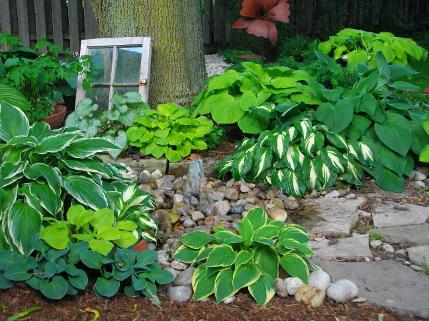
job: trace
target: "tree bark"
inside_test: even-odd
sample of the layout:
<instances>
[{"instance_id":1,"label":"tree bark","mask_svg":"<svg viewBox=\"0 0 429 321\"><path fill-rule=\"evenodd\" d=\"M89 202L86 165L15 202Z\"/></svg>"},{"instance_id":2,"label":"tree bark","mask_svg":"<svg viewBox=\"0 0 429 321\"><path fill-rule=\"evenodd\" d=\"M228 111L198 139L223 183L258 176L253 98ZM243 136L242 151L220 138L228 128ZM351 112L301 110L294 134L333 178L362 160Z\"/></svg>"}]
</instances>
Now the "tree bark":
<instances>
[{"instance_id":1,"label":"tree bark","mask_svg":"<svg viewBox=\"0 0 429 321\"><path fill-rule=\"evenodd\" d=\"M92 8L96 18L101 37L150 36L153 41L153 52L151 66L151 72L149 92L149 104L154 105L165 102L174 102L184 105L188 105L202 87L206 74L204 58L203 35L199 0L91 0Z\"/></svg>"}]
</instances>

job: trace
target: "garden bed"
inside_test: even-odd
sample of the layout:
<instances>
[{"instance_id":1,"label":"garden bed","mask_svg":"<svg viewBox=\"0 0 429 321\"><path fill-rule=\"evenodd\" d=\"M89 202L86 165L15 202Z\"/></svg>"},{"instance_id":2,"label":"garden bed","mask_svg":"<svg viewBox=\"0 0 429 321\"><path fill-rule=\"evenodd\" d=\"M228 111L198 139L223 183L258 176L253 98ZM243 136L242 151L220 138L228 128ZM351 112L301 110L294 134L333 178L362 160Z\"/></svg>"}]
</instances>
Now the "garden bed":
<instances>
[{"instance_id":1,"label":"garden bed","mask_svg":"<svg viewBox=\"0 0 429 321\"><path fill-rule=\"evenodd\" d=\"M0 318L2 319L33 306L39 306L41 310L32 314L28 319L34 320L53 321L95 320L94 315L90 310L97 310L100 314L99 320L110 321L132 320L159 321L184 321L201 320L208 321L263 320L302 321L306 320L329 321L335 320L346 321L358 321L377 320L392 321L407 320L402 317L381 308L367 304L346 305L342 304L328 303L317 309L308 308L305 304L296 302L293 298L285 299L276 297L265 307L258 306L249 295L244 294L238 295L234 303L217 305L214 301L178 303L167 299L160 292L161 302L161 308L154 306L148 299L132 298L120 295L112 299L102 299L94 296L92 290L88 290L85 294L57 302L46 300L37 293L24 286L20 286L0 293Z\"/></svg>"}]
</instances>

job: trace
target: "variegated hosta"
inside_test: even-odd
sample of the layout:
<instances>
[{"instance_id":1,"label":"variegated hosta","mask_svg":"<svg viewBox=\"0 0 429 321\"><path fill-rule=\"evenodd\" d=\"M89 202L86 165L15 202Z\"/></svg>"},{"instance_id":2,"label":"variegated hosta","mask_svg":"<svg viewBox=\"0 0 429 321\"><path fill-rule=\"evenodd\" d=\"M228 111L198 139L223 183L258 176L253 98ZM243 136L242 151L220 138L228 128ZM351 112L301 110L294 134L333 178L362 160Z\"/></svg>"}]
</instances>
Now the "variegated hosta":
<instances>
[{"instance_id":1,"label":"variegated hosta","mask_svg":"<svg viewBox=\"0 0 429 321\"><path fill-rule=\"evenodd\" d=\"M197 266L192 281L195 300L201 300L214 294L218 303L233 295L243 288L247 288L258 304L267 304L275 294L275 286L274 281L279 275L279 265L291 276L300 278L306 283L309 275L309 264L317 269L308 259L313 253L307 244L309 237L304 229L297 225L291 225L269 220L263 208L254 208L247 213L240 224L238 234L225 230L218 230L212 235L202 231L196 231L183 235L180 239L182 244L175 253L174 259Z\"/></svg>"},{"instance_id":2,"label":"variegated hosta","mask_svg":"<svg viewBox=\"0 0 429 321\"><path fill-rule=\"evenodd\" d=\"M361 185L362 165L370 167L373 160L373 154L369 146L361 142L347 142L342 136L329 131L325 126L313 125L311 120L304 118L287 127L264 132L255 139L245 138L238 148L235 154L223 160L217 167L217 173L220 177L231 171L234 178L257 182L262 181L279 188L289 195L302 196L305 192L315 190L325 190L334 184L338 178L354 185Z\"/></svg>"},{"instance_id":3,"label":"variegated hosta","mask_svg":"<svg viewBox=\"0 0 429 321\"><path fill-rule=\"evenodd\" d=\"M132 220L139 224L140 229L153 230L154 224L146 212L153 208L153 197L147 193L128 186L126 178L122 175L120 165L105 164L94 155L104 152L114 151L119 148L104 138L85 138L84 132L67 129L51 130L46 123L36 123L30 127L28 120L22 111L5 103L0 103L0 141L4 142L0 147L0 218L1 222L0 249L12 249L24 254L32 253L31 240L34 234L38 233L44 223L44 218L50 217L61 221L71 203L79 203L95 210L106 208L114 209L117 218L121 220Z\"/></svg>"}]
</instances>

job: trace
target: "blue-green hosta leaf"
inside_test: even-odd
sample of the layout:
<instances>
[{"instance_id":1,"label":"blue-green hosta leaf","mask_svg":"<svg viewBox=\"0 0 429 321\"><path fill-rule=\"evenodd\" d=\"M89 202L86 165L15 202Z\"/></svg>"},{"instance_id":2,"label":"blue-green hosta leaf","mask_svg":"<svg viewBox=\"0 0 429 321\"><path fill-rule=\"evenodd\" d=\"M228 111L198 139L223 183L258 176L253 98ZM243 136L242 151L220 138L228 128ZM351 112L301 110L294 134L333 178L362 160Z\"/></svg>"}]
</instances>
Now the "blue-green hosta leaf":
<instances>
[{"instance_id":1,"label":"blue-green hosta leaf","mask_svg":"<svg viewBox=\"0 0 429 321\"><path fill-rule=\"evenodd\" d=\"M94 288L99 295L106 297L111 297L115 295L119 290L120 286L120 282L116 280L112 279L107 279L100 277L98 277Z\"/></svg>"},{"instance_id":2,"label":"blue-green hosta leaf","mask_svg":"<svg viewBox=\"0 0 429 321\"><path fill-rule=\"evenodd\" d=\"M1 101L0 102L0 139L6 142L10 141L13 137L18 136L27 136L29 132L29 124L28 120L23 111L18 108Z\"/></svg>"},{"instance_id":3,"label":"blue-green hosta leaf","mask_svg":"<svg viewBox=\"0 0 429 321\"><path fill-rule=\"evenodd\" d=\"M234 289L233 284L233 271L229 268L228 268L221 271L220 271L215 280L214 289L214 291L217 303L220 303L227 298L232 296L233 295L238 291Z\"/></svg>"},{"instance_id":4,"label":"blue-green hosta leaf","mask_svg":"<svg viewBox=\"0 0 429 321\"><path fill-rule=\"evenodd\" d=\"M60 194L61 190L61 184L60 171L55 168L53 168L43 163L35 163L29 168L24 172L25 177L34 180L43 177L46 181L51 189L57 194Z\"/></svg>"},{"instance_id":5,"label":"blue-green hosta leaf","mask_svg":"<svg viewBox=\"0 0 429 321\"><path fill-rule=\"evenodd\" d=\"M86 205L95 210L110 207L107 195L106 194L102 187L89 178L82 176L75 175L73 176L68 176L64 179L63 186L68 193L80 203Z\"/></svg>"},{"instance_id":6,"label":"blue-green hosta leaf","mask_svg":"<svg viewBox=\"0 0 429 321\"><path fill-rule=\"evenodd\" d=\"M39 232L42 226L42 215L37 211L25 203L21 200L18 200L10 209L8 214L7 225L9 234L13 243L18 249L21 254L28 255L33 251L32 247L31 242L34 235Z\"/></svg>"},{"instance_id":7,"label":"blue-green hosta leaf","mask_svg":"<svg viewBox=\"0 0 429 321\"><path fill-rule=\"evenodd\" d=\"M86 158L102 152L108 152L120 150L121 148L105 139L99 138L89 138L87 139L82 139L75 142L66 148L66 153L71 156L77 158Z\"/></svg>"},{"instance_id":8,"label":"blue-green hosta leaf","mask_svg":"<svg viewBox=\"0 0 429 321\"><path fill-rule=\"evenodd\" d=\"M411 146L411 142L412 134L410 126L408 121L401 115L397 113L393 112L386 112L386 119L383 124L375 123L374 128L375 132L383 144L384 144L396 152L404 156L407 154Z\"/></svg>"},{"instance_id":9,"label":"blue-green hosta leaf","mask_svg":"<svg viewBox=\"0 0 429 321\"><path fill-rule=\"evenodd\" d=\"M264 305L270 301L273 297L275 294L275 290L274 279L268 274L261 274L258 280L254 283L248 287L249 291L252 296L256 301L259 304Z\"/></svg>"},{"instance_id":10,"label":"blue-green hosta leaf","mask_svg":"<svg viewBox=\"0 0 429 321\"><path fill-rule=\"evenodd\" d=\"M353 118L354 105L350 101L345 99L340 99L335 105L330 103L324 103L319 106L315 114L316 119L325 124L334 132L339 133L345 129L351 122Z\"/></svg>"},{"instance_id":11,"label":"blue-green hosta leaf","mask_svg":"<svg viewBox=\"0 0 429 321\"><path fill-rule=\"evenodd\" d=\"M374 176L376 180L377 185L381 188L385 190L398 193L403 191L404 187L404 176L402 175L398 175L392 171L388 169L383 166L381 166L377 171L377 172Z\"/></svg>"},{"instance_id":12,"label":"blue-green hosta leaf","mask_svg":"<svg viewBox=\"0 0 429 321\"><path fill-rule=\"evenodd\" d=\"M42 284L40 290L43 295L50 299L55 300L59 300L63 298L67 293L69 286L68 282L61 276L56 275L58 276L55 276L50 280L45 283Z\"/></svg>"},{"instance_id":13,"label":"blue-green hosta leaf","mask_svg":"<svg viewBox=\"0 0 429 321\"><path fill-rule=\"evenodd\" d=\"M257 281L258 280L261 273L257 266L255 265L242 265L238 267L237 267L233 273L233 277L232 284L234 291L238 291L243 288L251 285Z\"/></svg>"},{"instance_id":14,"label":"blue-green hosta leaf","mask_svg":"<svg viewBox=\"0 0 429 321\"><path fill-rule=\"evenodd\" d=\"M206 262L207 267L226 267L230 266L235 263L234 262L236 257L236 254L231 246L227 245L218 245L212 250L207 259L207 264Z\"/></svg>"},{"instance_id":15,"label":"blue-green hosta leaf","mask_svg":"<svg viewBox=\"0 0 429 321\"><path fill-rule=\"evenodd\" d=\"M209 296L214 293L215 289L215 281L218 274L207 275L207 267L204 265L200 265L196 270L193 275L192 279L192 283L194 292L194 296L193 297L195 301L201 300Z\"/></svg>"},{"instance_id":16,"label":"blue-green hosta leaf","mask_svg":"<svg viewBox=\"0 0 429 321\"><path fill-rule=\"evenodd\" d=\"M293 253L288 253L281 257L280 260L280 264L287 273L291 276L300 278L304 283L308 282L309 275L309 271L307 263L300 255Z\"/></svg>"}]
</instances>

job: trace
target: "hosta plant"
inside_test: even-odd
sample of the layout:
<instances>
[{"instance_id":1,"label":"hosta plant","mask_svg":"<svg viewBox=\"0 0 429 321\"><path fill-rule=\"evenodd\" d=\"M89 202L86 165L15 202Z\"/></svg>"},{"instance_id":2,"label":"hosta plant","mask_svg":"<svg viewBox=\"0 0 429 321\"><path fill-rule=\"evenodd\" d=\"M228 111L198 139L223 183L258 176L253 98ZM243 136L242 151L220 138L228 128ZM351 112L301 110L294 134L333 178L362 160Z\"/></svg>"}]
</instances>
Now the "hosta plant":
<instances>
[{"instance_id":1,"label":"hosta plant","mask_svg":"<svg viewBox=\"0 0 429 321\"><path fill-rule=\"evenodd\" d=\"M50 130L46 123L36 123L30 127L27 117L22 111L3 102L0 106L0 145L0 217L1 223L0 248L7 249L11 248L25 254L32 253L31 237L40 231L44 216L62 220L72 201L96 210L106 208L113 208L116 216L122 213L115 204L121 199L134 196L123 193L127 190L126 179L120 166L112 164L104 164L95 154L120 149L115 145L103 138L86 138L82 131L66 129ZM147 220L147 211L153 208L153 197L142 191L146 195L133 198L144 212L140 214Z\"/></svg>"},{"instance_id":2,"label":"hosta plant","mask_svg":"<svg viewBox=\"0 0 429 321\"><path fill-rule=\"evenodd\" d=\"M41 292L41 294L50 299L57 300L61 299L67 295L76 295L78 291L82 291L86 289L88 282L88 277L86 272L78 266L81 252L87 249L87 245L83 242L72 244L64 250L59 251L51 248L44 242L38 239L36 234L32 241L33 246L36 255L28 257L13 251L0 250L0 284L0 290L11 288L15 282L24 282L32 288Z\"/></svg>"},{"instance_id":3,"label":"hosta plant","mask_svg":"<svg viewBox=\"0 0 429 321\"><path fill-rule=\"evenodd\" d=\"M127 248L137 243L139 236L137 231L138 225L131 221L116 221L114 213L111 209L100 209L96 211L86 209L80 205L75 205L70 207L66 215L66 220L60 221L49 218L48 226L42 229L40 233L40 238L53 248L57 250L62 250L66 249L71 241L87 241L90 249L105 256L113 250L115 244L121 248Z\"/></svg>"},{"instance_id":4,"label":"hosta plant","mask_svg":"<svg viewBox=\"0 0 429 321\"><path fill-rule=\"evenodd\" d=\"M429 144L425 146L424 147L420 152L419 159L420 161L425 163L429 163ZM427 135L429 135L429 120L425 120L423 124L424 129Z\"/></svg>"},{"instance_id":5,"label":"hosta plant","mask_svg":"<svg viewBox=\"0 0 429 321\"><path fill-rule=\"evenodd\" d=\"M69 115L66 120L65 127L78 128L84 131L86 137L102 137L110 141L121 148L121 150L110 151L109 154L114 158L119 157L120 152L126 148L128 144L126 130L133 125L135 118L144 114L145 111L149 109L148 105L143 101L138 92L131 92L123 94L115 94L112 98L112 108L101 111L99 105L93 103L91 99L87 98L79 102L74 112Z\"/></svg>"},{"instance_id":6,"label":"hosta plant","mask_svg":"<svg viewBox=\"0 0 429 321\"><path fill-rule=\"evenodd\" d=\"M238 234L225 230L216 230L214 234L209 234L203 231L196 231L185 234L180 238L181 245L174 255L174 259L197 266L192 281L195 300L201 300L214 294L218 303L231 296L246 287L257 303L263 305L270 301L275 293L275 286L274 281L279 275L280 266L291 276L299 278L306 283L308 279L310 262L309 258L313 253L308 245L309 237L301 226L269 220L263 208L256 208L247 212L239 226Z\"/></svg>"},{"instance_id":7,"label":"hosta plant","mask_svg":"<svg viewBox=\"0 0 429 321\"><path fill-rule=\"evenodd\" d=\"M142 154L147 155L151 155L157 158L164 156L171 162L176 162L187 156L189 156L192 150L204 150L208 148L205 142L205 136L214 130L212 121L203 116L199 117L190 117L190 111L173 103L158 105L157 110L150 110L145 112L145 115L136 118L133 126L128 129L127 134L130 145L139 148Z\"/></svg>"},{"instance_id":8,"label":"hosta plant","mask_svg":"<svg viewBox=\"0 0 429 321\"><path fill-rule=\"evenodd\" d=\"M157 284L162 285L170 283L174 280L174 276L168 271L160 267L157 263L158 253L153 250L145 250L139 253L136 252L132 249L118 249L106 257L101 255L90 250L85 250L80 253L80 259L85 266L91 269L95 269L99 271L100 275L97 279L94 288L96 295L106 297L111 297L118 293L122 285L124 293L128 296L138 296L143 295L150 298L154 304L159 305L159 300L157 296Z\"/></svg>"},{"instance_id":9,"label":"hosta plant","mask_svg":"<svg viewBox=\"0 0 429 321\"><path fill-rule=\"evenodd\" d=\"M325 126L318 124L313 124L312 119L300 117L291 124L286 123L283 127L277 128L271 131L265 131L256 138L248 138L244 139L233 155L226 158L218 164L216 171L218 176L223 176L230 172L235 179L257 182L263 182L277 187L289 195L300 196L313 190L326 190L339 179L354 185L360 185L363 172L361 163L370 166L373 159L372 152L368 146L361 142L348 142L343 136L331 131Z\"/></svg>"},{"instance_id":10,"label":"hosta plant","mask_svg":"<svg viewBox=\"0 0 429 321\"><path fill-rule=\"evenodd\" d=\"M320 43L318 48L322 53L333 56L337 60L345 61L349 67L353 68L358 64L368 64L375 69L377 64L376 55L377 52L382 52L388 63L407 65L411 59L420 60L426 60L427 56L427 51L413 40L408 38L397 37L391 33L387 32L376 33L347 28L342 30L335 35L330 37L327 41Z\"/></svg>"},{"instance_id":11,"label":"hosta plant","mask_svg":"<svg viewBox=\"0 0 429 321\"><path fill-rule=\"evenodd\" d=\"M232 124L237 123L243 133L252 134L257 134L267 129L270 123L270 119L260 115L258 112L253 112L254 108L264 105L264 103L300 103L310 105L316 105L320 102L313 95L306 83L311 78L306 72L298 70L293 70L282 66L264 67L258 64L250 62L246 62L242 64L243 71L229 70L210 79L206 90L200 93L194 102L197 107L195 113L203 115L210 114L214 121L219 124Z\"/></svg>"}]
</instances>

